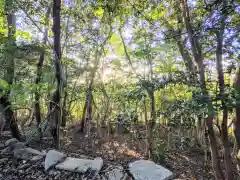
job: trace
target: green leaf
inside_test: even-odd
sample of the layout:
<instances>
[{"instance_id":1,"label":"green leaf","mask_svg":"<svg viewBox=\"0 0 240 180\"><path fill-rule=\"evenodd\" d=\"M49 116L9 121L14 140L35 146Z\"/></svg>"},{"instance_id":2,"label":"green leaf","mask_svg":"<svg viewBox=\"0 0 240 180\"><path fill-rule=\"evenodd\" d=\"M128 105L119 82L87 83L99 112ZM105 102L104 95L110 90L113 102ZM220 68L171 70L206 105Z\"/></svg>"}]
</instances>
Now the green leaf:
<instances>
[{"instance_id":1,"label":"green leaf","mask_svg":"<svg viewBox=\"0 0 240 180\"><path fill-rule=\"evenodd\" d=\"M115 45L120 43L121 41L119 37L115 34L113 34L110 39L110 41L109 39L110 44Z\"/></svg>"},{"instance_id":2,"label":"green leaf","mask_svg":"<svg viewBox=\"0 0 240 180\"><path fill-rule=\"evenodd\" d=\"M172 71L176 71L177 69L177 67L173 65L171 68Z\"/></svg>"},{"instance_id":3,"label":"green leaf","mask_svg":"<svg viewBox=\"0 0 240 180\"><path fill-rule=\"evenodd\" d=\"M9 89L9 85L5 80L1 79L0 80L0 97L2 97Z\"/></svg>"},{"instance_id":4,"label":"green leaf","mask_svg":"<svg viewBox=\"0 0 240 180\"><path fill-rule=\"evenodd\" d=\"M105 49L105 54L106 56L110 54L110 50L109 49Z\"/></svg>"},{"instance_id":5,"label":"green leaf","mask_svg":"<svg viewBox=\"0 0 240 180\"><path fill-rule=\"evenodd\" d=\"M151 18L154 20L156 20L163 16L164 16L164 11L160 11L157 9L155 9L154 12L151 13Z\"/></svg>"},{"instance_id":6,"label":"green leaf","mask_svg":"<svg viewBox=\"0 0 240 180\"><path fill-rule=\"evenodd\" d=\"M32 38L31 37L30 33L19 30L16 30L16 36L19 36L24 38L28 40Z\"/></svg>"},{"instance_id":7,"label":"green leaf","mask_svg":"<svg viewBox=\"0 0 240 180\"><path fill-rule=\"evenodd\" d=\"M115 48L115 50L116 54L120 56L124 55L124 48L122 44L121 44Z\"/></svg>"},{"instance_id":8,"label":"green leaf","mask_svg":"<svg viewBox=\"0 0 240 180\"><path fill-rule=\"evenodd\" d=\"M114 65L119 68L121 67L121 61L117 59L116 59L112 61L113 65Z\"/></svg>"},{"instance_id":9,"label":"green leaf","mask_svg":"<svg viewBox=\"0 0 240 180\"><path fill-rule=\"evenodd\" d=\"M100 6L94 13L94 15L100 17L100 19L103 17L104 11Z\"/></svg>"},{"instance_id":10,"label":"green leaf","mask_svg":"<svg viewBox=\"0 0 240 180\"><path fill-rule=\"evenodd\" d=\"M135 53L135 56L140 57L145 57L146 55L145 51L140 49L140 50L135 51L134 55Z\"/></svg>"},{"instance_id":11,"label":"green leaf","mask_svg":"<svg viewBox=\"0 0 240 180\"><path fill-rule=\"evenodd\" d=\"M9 88L9 84L7 83L8 82L2 79L0 79L0 89L3 90L8 90Z\"/></svg>"},{"instance_id":12,"label":"green leaf","mask_svg":"<svg viewBox=\"0 0 240 180\"><path fill-rule=\"evenodd\" d=\"M71 65L75 64L73 60L68 60L66 61L65 62L66 65Z\"/></svg>"},{"instance_id":13,"label":"green leaf","mask_svg":"<svg viewBox=\"0 0 240 180\"><path fill-rule=\"evenodd\" d=\"M2 34L4 34L8 32L8 30L6 29L2 29L1 27L0 32Z\"/></svg>"}]
</instances>

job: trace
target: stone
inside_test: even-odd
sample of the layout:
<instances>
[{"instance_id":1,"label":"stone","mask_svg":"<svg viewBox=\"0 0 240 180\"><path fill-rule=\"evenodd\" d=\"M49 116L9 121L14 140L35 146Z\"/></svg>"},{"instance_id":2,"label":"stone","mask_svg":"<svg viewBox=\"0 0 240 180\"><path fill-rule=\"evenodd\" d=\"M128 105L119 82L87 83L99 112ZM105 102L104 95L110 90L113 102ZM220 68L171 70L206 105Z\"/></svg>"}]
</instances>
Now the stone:
<instances>
[{"instance_id":1,"label":"stone","mask_svg":"<svg viewBox=\"0 0 240 180\"><path fill-rule=\"evenodd\" d=\"M92 159L91 169L97 172L99 172L101 169L103 165L103 159L100 157L95 158L93 161Z\"/></svg>"},{"instance_id":2,"label":"stone","mask_svg":"<svg viewBox=\"0 0 240 180\"><path fill-rule=\"evenodd\" d=\"M5 146L7 146L7 147L17 143L18 142L19 142L16 138L12 138L10 139L5 142Z\"/></svg>"},{"instance_id":3,"label":"stone","mask_svg":"<svg viewBox=\"0 0 240 180\"><path fill-rule=\"evenodd\" d=\"M61 163L57 165L56 164L56 169L65 170L74 172L78 172L82 173L86 172L90 167L91 165L91 160L86 159L82 159L67 157L69 158L65 158L67 159Z\"/></svg>"},{"instance_id":4,"label":"stone","mask_svg":"<svg viewBox=\"0 0 240 180\"><path fill-rule=\"evenodd\" d=\"M57 166L56 164L56 169L65 170L74 172L78 172L83 173L87 171L89 169L93 170L97 172L99 172L102 167L103 163L103 162L102 158L95 158L94 160L84 159L75 158L67 157L66 160L61 163L60 162Z\"/></svg>"},{"instance_id":5,"label":"stone","mask_svg":"<svg viewBox=\"0 0 240 180\"><path fill-rule=\"evenodd\" d=\"M45 171L49 170L51 168L57 164L63 161L66 157L67 156L62 153L55 150L49 150L46 155L44 165Z\"/></svg>"},{"instance_id":6,"label":"stone","mask_svg":"<svg viewBox=\"0 0 240 180\"><path fill-rule=\"evenodd\" d=\"M23 160L29 160L31 158L29 154L26 150L25 148L20 148L22 149L15 148L17 149L14 149L13 153L15 158Z\"/></svg>"},{"instance_id":7,"label":"stone","mask_svg":"<svg viewBox=\"0 0 240 180\"><path fill-rule=\"evenodd\" d=\"M8 153L12 153L17 156L16 154L18 154L18 150L20 150L22 155L23 149L26 149L25 145L24 144L24 143L17 141L18 142L14 141L14 142L6 143L9 145L4 149L2 150L1 154Z\"/></svg>"},{"instance_id":8,"label":"stone","mask_svg":"<svg viewBox=\"0 0 240 180\"><path fill-rule=\"evenodd\" d=\"M10 149L10 150L15 151L13 150L20 149L26 149L25 144L21 142L16 142L18 143L12 144L10 147L9 145Z\"/></svg>"},{"instance_id":9,"label":"stone","mask_svg":"<svg viewBox=\"0 0 240 180\"><path fill-rule=\"evenodd\" d=\"M14 157L18 159L25 160L30 160L35 161L43 158L46 154L45 152L41 152L35 149L31 148L26 148L24 143L20 142L16 142L18 143L12 144L12 145L8 147L11 153L12 151L14 156Z\"/></svg>"},{"instance_id":10,"label":"stone","mask_svg":"<svg viewBox=\"0 0 240 180\"><path fill-rule=\"evenodd\" d=\"M106 173L107 177L108 180L126 180L128 176L124 171L123 167L121 166L117 167L115 167L115 168L111 170Z\"/></svg>"},{"instance_id":11,"label":"stone","mask_svg":"<svg viewBox=\"0 0 240 180\"><path fill-rule=\"evenodd\" d=\"M26 150L27 152L32 154L37 155L45 156L46 154L46 152L41 152L35 149L31 148L26 148Z\"/></svg>"},{"instance_id":12,"label":"stone","mask_svg":"<svg viewBox=\"0 0 240 180\"><path fill-rule=\"evenodd\" d=\"M129 170L135 179L140 180L168 180L173 177L173 173L167 169L159 165L158 165L151 161L147 160L139 160L129 164Z\"/></svg>"},{"instance_id":13,"label":"stone","mask_svg":"<svg viewBox=\"0 0 240 180\"><path fill-rule=\"evenodd\" d=\"M44 155L36 155L34 156L29 160L34 161L38 161L44 158Z\"/></svg>"},{"instance_id":14,"label":"stone","mask_svg":"<svg viewBox=\"0 0 240 180\"><path fill-rule=\"evenodd\" d=\"M10 139L9 142L6 143L7 147L8 148L5 148L4 152L13 153L13 156L18 159L24 160L28 160L30 158L28 153L26 152L26 148L24 143L20 142L17 140L13 138L14 139Z\"/></svg>"}]
</instances>

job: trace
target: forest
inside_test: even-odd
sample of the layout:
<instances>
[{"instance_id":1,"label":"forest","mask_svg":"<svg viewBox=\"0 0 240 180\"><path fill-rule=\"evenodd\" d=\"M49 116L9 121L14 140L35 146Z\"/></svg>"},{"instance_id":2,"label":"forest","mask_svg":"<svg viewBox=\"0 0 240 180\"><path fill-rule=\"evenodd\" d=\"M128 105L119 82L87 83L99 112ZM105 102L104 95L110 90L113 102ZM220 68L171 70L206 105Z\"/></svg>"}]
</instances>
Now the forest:
<instances>
[{"instance_id":1,"label":"forest","mask_svg":"<svg viewBox=\"0 0 240 180\"><path fill-rule=\"evenodd\" d=\"M240 180L240 33L240 0L0 0L0 149L0 179L7 180L73 179L152 180L182 179L187 180ZM53 164L47 165L49 158L57 158ZM93 166L88 168L86 164L82 165L83 158ZM110 176L110 174L121 174L122 177ZM153 175L155 171L151 172L154 167L159 174ZM80 170L80 165L86 169ZM45 164L45 170L41 163ZM101 166L95 165L100 162Z\"/></svg>"}]
</instances>

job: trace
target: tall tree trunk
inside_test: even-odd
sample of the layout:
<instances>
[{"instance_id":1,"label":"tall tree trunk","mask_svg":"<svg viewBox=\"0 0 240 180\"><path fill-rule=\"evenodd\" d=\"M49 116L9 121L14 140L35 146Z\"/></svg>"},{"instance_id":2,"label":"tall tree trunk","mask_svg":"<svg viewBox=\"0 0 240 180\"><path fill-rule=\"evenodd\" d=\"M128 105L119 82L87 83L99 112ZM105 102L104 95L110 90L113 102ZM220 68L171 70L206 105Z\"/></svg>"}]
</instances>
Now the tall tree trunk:
<instances>
[{"instance_id":1,"label":"tall tree trunk","mask_svg":"<svg viewBox=\"0 0 240 180\"><path fill-rule=\"evenodd\" d=\"M148 132L149 130L148 134L149 154L149 159L153 159L154 150L154 146L153 131L154 128L156 123L156 117L155 104L155 100L153 86L150 91L149 89L148 95L149 94L150 101L151 113L151 118L148 125Z\"/></svg>"},{"instance_id":2,"label":"tall tree trunk","mask_svg":"<svg viewBox=\"0 0 240 180\"><path fill-rule=\"evenodd\" d=\"M217 147L217 143L214 130L213 127L213 107L212 102L209 96L208 92L206 88L205 75L202 52L198 37L195 35L191 24L190 16L188 7L187 0L182 0L182 8L184 21L190 41L191 45L191 49L194 57L194 59L198 66L200 81L200 86L204 97L208 107L208 116L206 119L206 123L208 130L208 136L209 138L212 157L212 165L214 170L215 176L215 178L219 180L224 179L223 173L220 166L219 152Z\"/></svg>"},{"instance_id":3,"label":"tall tree trunk","mask_svg":"<svg viewBox=\"0 0 240 180\"><path fill-rule=\"evenodd\" d=\"M96 74L99 61L99 59L98 54L100 57L99 51L98 53L98 49L95 54L95 65L93 70L90 75L90 82L88 86L88 88L86 92L86 100L84 106L83 113L81 121L81 127L80 131L83 132L84 130L84 128L86 119L85 115L86 117L86 111L88 111L87 113L89 113L89 109L91 111L89 108L92 108L92 102L91 103L92 97L92 89L94 81L95 76ZM88 114L87 114L88 117L90 115ZM91 107L89 107L90 105Z\"/></svg>"},{"instance_id":4,"label":"tall tree trunk","mask_svg":"<svg viewBox=\"0 0 240 180\"><path fill-rule=\"evenodd\" d=\"M218 150L216 137L214 132L213 123L213 116L208 116L206 119L207 128L208 136L210 144L212 160L212 164L215 175L216 180L223 180L224 178L224 176L220 166L220 161L219 154Z\"/></svg>"},{"instance_id":5,"label":"tall tree trunk","mask_svg":"<svg viewBox=\"0 0 240 180\"><path fill-rule=\"evenodd\" d=\"M146 130L146 147L145 152L147 156L147 153L149 157L149 145L148 136L149 132L147 131L149 131L148 124L147 109L146 102L146 97L144 97L143 102L144 117L145 124Z\"/></svg>"},{"instance_id":6,"label":"tall tree trunk","mask_svg":"<svg viewBox=\"0 0 240 180\"><path fill-rule=\"evenodd\" d=\"M65 64L64 65L64 70L65 70L63 74L65 75L65 78L63 80L63 87L64 95L63 104L62 111L63 109L62 116L62 121L61 125L62 127L66 127L67 115L68 117L69 112L67 108L68 89L67 88L68 71L67 66L69 65ZM71 13L72 7L69 8L70 12L67 18L67 22L65 30L65 38L64 43L62 49L62 54L64 51L64 49L66 49L69 33L68 31L69 29L69 25ZM70 108L70 104L69 102L69 106Z\"/></svg>"},{"instance_id":7,"label":"tall tree trunk","mask_svg":"<svg viewBox=\"0 0 240 180\"><path fill-rule=\"evenodd\" d=\"M227 180L231 180L234 179L233 172L233 165L229 143L228 136L228 111L226 103L225 86L223 69L222 64L223 43L223 37L225 26L225 19L226 19L225 15L222 15L221 17L220 28L219 32L216 32L217 38L216 61L217 60L216 62L219 82L220 95L220 99L222 104L223 112L223 117L221 127L222 133L221 133L223 145L224 147L224 156L225 166L226 170Z\"/></svg>"},{"instance_id":8,"label":"tall tree trunk","mask_svg":"<svg viewBox=\"0 0 240 180\"><path fill-rule=\"evenodd\" d=\"M92 106L91 99L92 101L92 86L93 82L91 82L87 90L86 94L86 98L84 106L83 111L81 122L81 127L80 132L84 132L85 124L86 126L85 122L91 120L88 118L91 118L91 108L93 108L89 106ZM86 115L87 113L87 117Z\"/></svg>"},{"instance_id":9,"label":"tall tree trunk","mask_svg":"<svg viewBox=\"0 0 240 180\"><path fill-rule=\"evenodd\" d=\"M40 101L40 91L39 93L40 88L38 88L38 85L41 80L42 71L42 67L44 62L45 50L43 49L40 55L39 60L37 66L37 76L35 82L37 88L35 92L35 112L36 120L39 132L41 137L42 137L42 135L41 128L39 126L41 122L41 118ZM48 30L49 18L51 10L51 7L49 6L46 13L45 18L45 28L44 32L43 43L42 41L43 46L46 45L48 36Z\"/></svg>"},{"instance_id":10,"label":"tall tree trunk","mask_svg":"<svg viewBox=\"0 0 240 180\"><path fill-rule=\"evenodd\" d=\"M54 99L53 97L55 108L54 113L54 117L53 122L54 120L56 125L53 129L55 135L54 140L57 148L60 148L60 127L62 114L61 110L61 101L62 81L62 73L61 58L61 54L60 35L61 30L60 23L60 16L61 4L61 0L53 0L53 24L54 44L54 53L55 59L54 57L56 71L55 73L56 83L57 81L57 86L56 90L54 94Z\"/></svg>"},{"instance_id":11,"label":"tall tree trunk","mask_svg":"<svg viewBox=\"0 0 240 180\"><path fill-rule=\"evenodd\" d=\"M68 93L65 85L64 92L64 96L62 110L63 111L62 114L62 124L61 122L62 127L66 127L67 115L68 115L67 110L67 101Z\"/></svg>"},{"instance_id":12,"label":"tall tree trunk","mask_svg":"<svg viewBox=\"0 0 240 180\"><path fill-rule=\"evenodd\" d=\"M147 56L148 63L150 72L149 74L150 80L150 88L148 85L147 90L147 91L150 101L150 105L151 111L150 109L151 115L151 116L148 127L149 131L148 137L149 145L149 159L152 159L153 161L154 151L154 143L153 132L156 122L156 115L155 102L155 98L154 94L155 90L154 91L153 74L153 67L152 58L150 54L150 51L148 46L146 46ZM147 45L146 39L145 37L145 42ZM148 82L149 84L149 81Z\"/></svg>"},{"instance_id":13,"label":"tall tree trunk","mask_svg":"<svg viewBox=\"0 0 240 180\"><path fill-rule=\"evenodd\" d=\"M237 145L237 149L239 152L240 148L240 68L238 64L238 67L235 79L234 85L236 93L236 110L235 108L236 114L236 119L234 123L234 134L236 139ZM240 166L240 159L237 159L238 163L238 166Z\"/></svg>"},{"instance_id":14,"label":"tall tree trunk","mask_svg":"<svg viewBox=\"0 0 240 180\"><path fill-rule=\"evenodd\" d=\"M87 129L88 127L87 131L88 137L90 134L89 135L90 131L90 124L92 120L92 104L93 100L92 89L90 89L89 92L88 100L87 105L87 116L86 121L87 119L87 126L88 124Z\"/></svg>"},{"instance_id":15,"label":"tall tree trunk","mask_svg":"<svg viewBox=\"0 0 240 180\"><path fill-rule=\"evenodd\" d=\"M81 121L81 127L80 125L81 129L80 127L80 132L83 132L85 127L85 121L86 117L87 105L88 99L87 101L88 97L88 90L86 93L86 97L84 105L83 110Z\"/></svg>"},{"instance_id":16,"label":"tall tree trunk","mask_svg":"<svg viewBox=\"0 0 240 180\"><path fill-rule=\"evenodd\" d=\"M14 53L14 48L16 48L16 18L14 14L13 5L13 0L6 0L5 2L5 6L7 14L8 32L8 43L7 50L11 52L6 52L7 67L6 71L4 75L4 79L8 82L9 86L9 88L5 94L1 97L0 102L3 106L5 110L5 115L7 123L10 127L11 132L13 137L14 137L20 140L21 136L13 111L11 107L10 96L11 89L10 89L13 82L14 76L14 64L15 66L13 51Z\"/></svg>"},{"instance_id":17,"label":"tall tree trunk","mask_svg":"<svg viewBox=\"0 0 240 180\"><path fill-rule=\"evenodd\" d=\"M235 83L234 84L237 95L236 100L237 104L236 109L236 120L234 124L234 132L236 137L238 148L239 150L240 148L240 102L239 104L240 100L240 67L238 67L235 79Z\"/></svg>"},{"instance_id":18,"label":"tall tree trunk","mask_svg":"<svg viewBox=\"0 0 240 180\"><path fill-rule=\"evenodd\" d=\"M67 81L67 77L68 79L67 72L67 66L65 63L65 73L64 71L65 79L63 81L63 87L64 95L63 99L62 114L62 120L61 125L62 127L66 127L67 117L68 113L67 108L67 100L68 96Z\"/></svg>"},{"instance_id":19,"label":"tall tree trunk","mask_svg":"<svg viewBox=\"0 0 240 180\"><path fill-rule=\"evenodd\" d=\"M105 124L105 122L109 113L110 106L109 108L110 104L109 99L109 97L106 90L104 85L102 81L102 90L104 98L108 101L105 103L104 104L105 109L104 114L101 120L101 126L102 128Z\"/></svg>"},{"instance_id":20,"label":"tall tree trunk","mask_svg":"<svg viewBox=\"0 0 240 180\"><path fill-rule=\"evenodd\" d=\"M178 36L177 41L177 45L182 57L183 57L184 62L186 67L189 71L191 79L195 79L195 67L191 59L191 57L183 42L183 40L181 40L180 36Z\"/></svg>"}]
</instances>

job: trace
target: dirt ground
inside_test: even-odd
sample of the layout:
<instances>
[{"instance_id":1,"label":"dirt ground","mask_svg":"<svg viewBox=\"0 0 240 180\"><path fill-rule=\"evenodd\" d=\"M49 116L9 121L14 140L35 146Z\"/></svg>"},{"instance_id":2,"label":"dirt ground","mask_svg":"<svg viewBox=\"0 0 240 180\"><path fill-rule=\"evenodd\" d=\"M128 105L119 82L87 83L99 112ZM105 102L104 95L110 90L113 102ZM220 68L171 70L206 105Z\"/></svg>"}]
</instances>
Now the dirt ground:
<instances>
[{"instance_id":1,"label":"dirt ground","mask_svg":"<svg viewBox=\"0 0 240 180\"><path fill-rule=\"evenodd\" d=\"M136 138L129 134L121 134L119 135L112 135L108 138L101 138L93 135L90 137L79 136L72 138L68 145L73 152L81 153L86 155L95 156L93 157L99 156L108 161L114 163L126 164L135 160L142 159L146 159L146 151L145 140ZM167 168L176 174L176 178L187 180L209 180L214 179L213 172L211 166L211 161L204 163L204 154L197 149L193 150L193 148L180 149L178 148L173 148L165 151L165 160L163 166Z\"/></svg>"},{"instance_id":2,"label":"dirt ground","mask_svg":"<svg viewBox=\"0 0 240 180\"><path fill-rule=\"evenodd\" d=\"M121 164L125 166L130 162L140 159L145 159L145 143L143 139L134 137L129 133L128 134L112 135L112 134L108 137L100 136L95 133L91 133L91 136L87 137L82 134L77 134L73 135L70 131L66 137L65 137L61 151L65 153L74 157L84 156L93 158L99 156L101 156L104 160L106 162L110 164ZM189 148L183 149L178 148L174 148L166 150L165 155L165 164L160 164L172 171L176 176L175 178L187 180L209 180L214 179L213 172L211 166L211 161L204 163L204 154L196 149L194 150ZM44 138L42 143L31 143L30 146L39 150L46 149L44 150L52 149L52 140L49 138ZM14 160L9 160L12 158L9 158L8 165L6 163L4 166L0 164L0 168L6 169L8 167L14 167L14 169L18 169ZM53 178L45 178L49 175L43 173L44 178L41 179L55 179ZM21 171L14 171L15 174L21 174ZM35 179L24 176L24 179ZM72 178L76 176L72 176L71 180L72 179L80 179L78 178ZM2 177L4 179L10 179L6 177ZM34 174L35 171L31 172ZM14 179L19 179L17 178L11 178ZM5 137L6 139L10 137ZM36 166L35 170L38 168Z\"/></svg>"}]
</instances>

